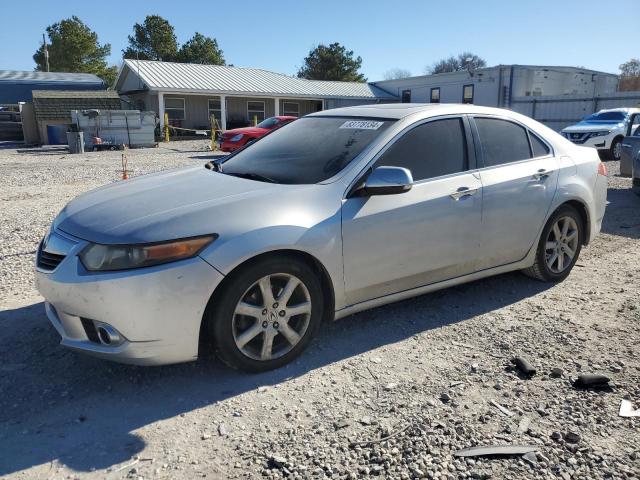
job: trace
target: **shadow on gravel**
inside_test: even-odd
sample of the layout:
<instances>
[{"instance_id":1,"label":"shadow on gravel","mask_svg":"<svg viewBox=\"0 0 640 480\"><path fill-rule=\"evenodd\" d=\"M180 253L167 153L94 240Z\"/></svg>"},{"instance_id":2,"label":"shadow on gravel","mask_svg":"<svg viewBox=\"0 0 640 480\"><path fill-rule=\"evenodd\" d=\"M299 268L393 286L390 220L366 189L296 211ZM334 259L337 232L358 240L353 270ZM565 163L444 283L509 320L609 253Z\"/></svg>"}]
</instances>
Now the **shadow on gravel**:
<instances>
[{"instance_id":1,"label":"shadow on gravel","mask_svg":"<svg viewBox=\"0 0 640 480\"><path fill-rule=\"evenodd\" d=\"M547 289L548 285L514 273L455 287L361 313L327 325L309 349L295 362L278 370L257 375L244 374L225 367L213 359L204 359L194 363L163 367L142 368L115 364L70 352L58 346L59 336L46 320L42 303L18 309L0 312L0 359L0 476L56 461L82 472L106 468L126 461L143 450L146 443L134 432L140 428L236 396L261 386L282 383L311 371L385 345L405 340L416 334L466 320L527 298Z\"/></svg>"},{"instance_id":2,"label":"shadow on gravel","mask_svg":"<svg viewBox=\"0 0 640 480\"><path fill-rule=\"evenodd\" d=\"M621 236L634 239L640 239L640 197L634 194L631 189L615 189L609 188L607 195L608 204L602 226L602 232L613 235Z\"/></svg>"}]
</instances>

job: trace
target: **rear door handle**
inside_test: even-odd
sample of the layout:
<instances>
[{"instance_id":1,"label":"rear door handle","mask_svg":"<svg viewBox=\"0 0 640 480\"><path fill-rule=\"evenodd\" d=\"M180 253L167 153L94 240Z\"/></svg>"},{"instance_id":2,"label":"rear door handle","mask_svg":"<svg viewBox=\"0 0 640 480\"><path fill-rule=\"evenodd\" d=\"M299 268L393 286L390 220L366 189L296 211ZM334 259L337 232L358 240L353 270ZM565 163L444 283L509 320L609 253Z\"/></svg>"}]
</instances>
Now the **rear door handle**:
<instances>
[{"instance_id":1,"label":"rear door handle","mask_svg":"<svg viewBox=\"0 0 640 480\"><path fill-rule=\"evenodd\" d=\"M451 198L452 198L457 201L464 197L473 195L477 192L477 188L461 187L454 192L450 194Z\"/></svg>"},{"instance_id":2,"label":"rear door handle","mask_svg":"<svg viewBox=\"0 0 640 480\"><path fill-rule=\"evenodd\" d=\"M622 143L621 146L625 148L630 148L632 147L631 144L626 143Z\"/></svg>"},{"instance_id":3,"label":"rear door handle","mask_svg":"<svg viewBox=\"0 0 640 480\"><path fill-rule=\"evenodd\" d=\"M535 173L533 175L533 179L538 180L546 179L550 174L551 172L545 169L540 169Z\"/></svg>"}]
</instances>

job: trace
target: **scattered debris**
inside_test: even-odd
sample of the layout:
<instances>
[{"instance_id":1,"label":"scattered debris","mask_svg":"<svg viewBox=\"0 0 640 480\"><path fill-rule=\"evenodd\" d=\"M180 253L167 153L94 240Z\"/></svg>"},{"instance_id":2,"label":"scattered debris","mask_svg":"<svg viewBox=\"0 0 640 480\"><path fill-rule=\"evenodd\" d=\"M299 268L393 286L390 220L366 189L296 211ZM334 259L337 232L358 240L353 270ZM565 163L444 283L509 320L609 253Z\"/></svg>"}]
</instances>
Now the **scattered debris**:
<instances>
[{"instance_id":1,"label":"scattered debris","mask_svg":"<svg viewBox=\"0 0 640 480\"><path fill-rule=\"evenodd\" d=\"M406 431L411 425L410 423L401 429L387 435L377 440L362 441L352 442L348 445L352 448L357 446L361 446L370 445L381 443L394 437Z\"/></svg>"},{"instance_id":2,"label":"scattered debris","mask_svg":"<svg viewBox=\"0 0 640 480\"><path fill-rule=\"evenodd\" d=\"M520 373L525 376L530 377L536 374L536 369L530 365L530 363L525 359L521 357L516 357L512 359L512 362Z\"/></svg>"},{"instance_id":3,"label":"scattered debris","mask_svg":"<svg viewBox=\"0 0 640 480\"><path fill-rule=\"evenodd\" d=\"M335 430L339 430L347 427L351 424L350 423L348 420L344 419L337 420L339 421L334 422L334 426Z\"/></svg>"},{"instance_id":4,"label":"scattered debris","mask_svg":"<svg viewBox=\"0 0 640 480\"><path fill-rule=\"evenodd\" d=\"M531 465L534 466L537 464L537 457L535 452L528 452L522 456L523 460L524 460Z\"/></svg>"},{"instance_id":5,"label":"scattered debris","mask_svg":"<svg viewBox=\"0 0 640 480\"><path fill-rule=\"evenodd\" d=\"M558 431L554 431L549 437L555 441L558 441L562 439L562 434Z\"/></svg>"},{"instance_id":6,"label":"scattered debris","mask_svg":"<svg viewBox=\"0 0 640 480\"><path fill-rule=\"evenodd\" d=\"M390 391L396 388L397 387L397 383L388 383L382 388L386 391Z\"/></svg>"},{"instance_id":7,"label":"scattered debris","mask_svg":"<svg viewBox=\"0 0 640 480\"><path fill-rule=\"evenodd\" d=\"M601 389L608 388L610 379L604 375L598 374L580 374L574 383L574 387L582 388Z\"/></svg>"},{"instance_id":8,"label":"scattered debris","mask_svg":"<svg viewBox=\"0 0 640 480\"><path fill-rule=\"evenodd\" d=\"M454 452L454 456L459 457L486 456L504 456L523 455L530 452L534 452L539 448L534 445L494 445L492 446L483 446L467 448Z\"/></svg>"},{"instance_id":9,"label":"scattered debris","mask_svg":"<svg viewBox=\"0 0 640 480\"><path fill-rule=\"evenodd\" d=\"M581 437L578 433L572 432L565 432L564 437L565 441L569 443L576 444L580 442L581 438Z\"/></svg>"},{"instance_id":10,"label":"scattered debris","mask_svg":"<svg viewBox=\"0 0 640 480\"><path fill-rule=\"evenodd\" d=\"M632 404L629 400L623 399L621 402L619 413L619 416L624 417L640 417L640 409L632 410Z\"/></svg>"},{"instance_id":11,"label":"scattered debris","mask_svg":"<svg viewBox=\"0 0 640 480\"><path fill-rule=\"evenodd\" d=\"M453 388L464 384L464 382L462 381L453 381L455 382L451 382L449 386L451 388Z\"/></svg>"},{"instance_id":12,"label":"scattered debris","mask_svg":"<svg viewBox=\"0 0 640 480\"><path fill-rule=\"evenodd\" d=\"M553 378L561 378L563 375L563 370L560 368L556 367L551 370L550 375Z\"/></svg>"},{"instance_id":13,"label":"scattered debris","mask_svg":"<svg viewBox=\"0 0 640 480\"><path fill-rule=\"evenodd\" d=\"M218 432L220 436L225 436L227 433L226 427L224 423L220 423L218 426Z\"/></svg>"},{"instance_id":14,"label":"scattered debris","mask_svg":"<svg viewBox=\"0 0 640 480\"><path fill-rule=\"evenodd\" d=\"M382 360L380 357L374 357L370 358L370 360L372 363L379 364L383 361Z\"/></svg>"},{"instance_id":15,"label":"scattered debris","mask_svg":"<svg viewBox=\"0 0 640 480\"><path fill-rule=\"evenodd\" d=\"M440 396L440 400L444 403L449 403L447 402L451 401L451 397L447 392L443 392Z\"/></svg>"},{"instance_id":16,"label":"scattered debris","mask_svg":"<svg viewBox=\"0 0 640 480\"><path fill-rule=\"evenodd\" d=\"M514 413L509 410L505 407L499 404L493 400L491 400L490 403L503 413L506 416L510 417L514 415Z\"/></svg>"},{"instance_id":17,"label":"scattered debris","mask_svg":"<svg viewBox=\"0 0 640 480\"><path fill-rule=\"evenodd\" d=\"M258 386L257 392L259 393L263 393L267 391L268 389L268 387L264 386L260 386L259 388Z\"/></svg>"},{"instance_id":18,"label":"scattered debris","mask_svg":"<svg viewBox=\"0 0 640 480\"><path fill-rule=\"evenodd\" d=\"M283 468L287 461L285 457L277 455L273 455L268 458L268 463L271 468Z\"/></svg>"},{"instance_id":19,"label":"scattered debris","mask_svg":"<svg viewBox=\"0 0 640 480\"><path fill-rule=\"evenodd\" d=\"M523 416L520 421L518 427L519 434L520 433L526 433L529 429L531 424L531 420L528 416Z\"/></svg>"},{"instance_id":20,"label":"scattered debris","mask_svg":"<svg viewBox=\"0 0 640 480\"><path fill-rule=\"evenodd\" d=\"M451 343L452 345L460 347L469 349L473 349L474 347L471 345L455 341L452 341Z\"/></svg>"},{"instance_id":21,"label":"scattered debris","mask_svg":"<svg viewBox=\"0 0 640 480\"><path fill-rule=\"evenodd\" d=\"M203 440L206 440L211 439L211 435L207 433L203 433L201 436L202 441Z\"/></svg>"}]
</instances>

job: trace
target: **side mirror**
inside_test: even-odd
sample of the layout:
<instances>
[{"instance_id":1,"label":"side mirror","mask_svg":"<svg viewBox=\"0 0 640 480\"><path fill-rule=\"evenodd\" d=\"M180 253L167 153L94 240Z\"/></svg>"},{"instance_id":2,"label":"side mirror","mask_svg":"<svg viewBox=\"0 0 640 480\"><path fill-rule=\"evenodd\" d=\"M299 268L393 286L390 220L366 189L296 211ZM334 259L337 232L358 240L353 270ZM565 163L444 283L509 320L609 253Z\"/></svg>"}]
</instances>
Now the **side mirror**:
<instances>
[{"instance_id":1,"label":"side mirror","mask_svg":"<svg viewBox=\"0 0 640 480\"><path fill-rule=\"evenodd\" d=\"M361 188L358 194L371 196L378 195L387 195L398 194L407 192L412 189L413 179L410 170L401 167L383 166L379 166L372 171Z\"/></svg>"}]
</instances>

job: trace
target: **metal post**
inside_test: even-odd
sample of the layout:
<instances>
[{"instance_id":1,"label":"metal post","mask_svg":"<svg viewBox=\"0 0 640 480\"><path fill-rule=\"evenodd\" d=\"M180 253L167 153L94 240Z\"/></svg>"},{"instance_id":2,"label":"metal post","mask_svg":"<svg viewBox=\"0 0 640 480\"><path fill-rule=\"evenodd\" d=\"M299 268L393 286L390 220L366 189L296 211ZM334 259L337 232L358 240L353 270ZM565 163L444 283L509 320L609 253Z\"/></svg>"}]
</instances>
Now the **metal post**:
<instances>
[{"instance_id":1,"label":"metal post","mask_svg":"<svg viewBox=\"0 0 640 480\"><path fill-rule=\"evenodd\" d=\"M43 32L43 41L44 53L46 64L46 71L48 72L50 71L49 60L49 54L47 45L46 40L45 34Z\"/></svg>"},{"instance_id":2,"label":"metal post","mask_svg":"<svg viewBox=\"0 0 640 480\"><path fill-rule=\"evenodd\" d=\"M220 127L223 131L227 129L227 126L226 97L223 95L220 96L221 108L221 123Z\"/></svg>"},{"instance_id":3,"label":"metal post","mask_svg":"<svg viewBox=\"0 0 640 480\"><path fill-rule=\"evenodd\" d=\"M254 115L253 118L253 125L254 127L257 126L258 122L257 121L257 115Z\"/></svg>"},{"instance_id":4,"label":"metal post","mask_svg":"<svg viewBox=\"0 0 640 480\"><path fill-rule=\"evenodd\" d=\"M280 114L280 102L278 98L274 98L274 116L279 116Z\"/></svg>"},{"instance_id":5,"label":"metal post","mask_svg":"<svg viewBox=\"0 0 640 480\"><path fill-rule=\"evenodd\" d=\"M165 113L164 116L164 140L165 142L169 142L169 130L168 113Z\"/></svg>"}]
</instances>

